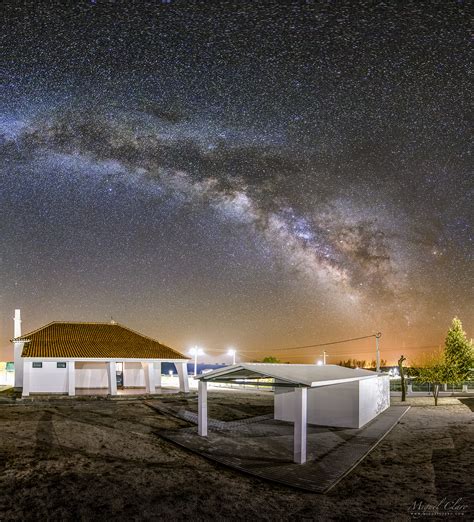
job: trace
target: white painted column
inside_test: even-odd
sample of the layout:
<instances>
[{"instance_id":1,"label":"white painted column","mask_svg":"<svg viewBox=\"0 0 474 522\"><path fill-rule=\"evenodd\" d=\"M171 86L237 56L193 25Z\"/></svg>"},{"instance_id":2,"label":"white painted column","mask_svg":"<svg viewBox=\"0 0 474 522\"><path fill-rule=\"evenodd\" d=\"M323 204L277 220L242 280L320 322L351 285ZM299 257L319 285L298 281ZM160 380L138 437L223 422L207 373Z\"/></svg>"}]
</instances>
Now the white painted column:
<instances>
[{"instance_id":1,"label":"white painted column","mask_svg":"<svg viewBox=\"0 0 474 522\"><path fill-rule=\"evenodd\" d=\"M118 394L117 393L116 368L116 361L106 362L107 367L108 383L108 388L109 394L113 396Z\"/></svg>"},{"instance_id":2,"label":"white painted column","mask_svg":"<svg viewBox=\"0 0 474 522\"><path fill-rule=\"evenodd\" d=\"M162 384L162 367L161 362L157 362L159 363L154 363L155 372L154 370L155 378L155 386L161 388Z\"/></svg>"},{"instance_id":3,"label":"white painted column","mask_svg":"<svg viewBox=\"0 0 474 522\"><path fill-rule=\"evenodd\" d=\"M151 362L142 362L142 366L144 370L145 376L146 392L149 393L155 393L155 383L154 368L154 364Z\"/></svg>"},{"instance_id":4,"label":"white painted column","mask_svg":"<svg viewBox=\"0 0 474 522\"><path fill-rule=\"evenodd\" d=\"M23 348L25 343L23 342L13 342L14 352L14 372L15 370L14 379L14 388L19 391L23 386L24 361L22 357Z\"/></svg>"},{"instance_id":5,"label":"white painted column","mask_svg":"<svg viewBox=\"0 0 474 522\"><path fill-rule=\"evenodd\" d=\"M75 396L75 361L69 361L67 362L68 384L68 395L71 396Z\"/></svg>"},{"instance_id":6,"label":"white painted column","mask_svg":"<svg viewBox=\"0 0 474 522\"><path fill-rule=\"evenodd\" d=\"M295 388L295 410L294 433L294 462L300 464L306 463L307 437L307 387Z\"/></svg>"},{"instance_id":7,"label":"white painted column","mask_svg":"<svg viewBox=\"0 0 474 522\"><path fill-rule=\"evenodd\" d=\"M23 384L23 362L22 353L24 345L24 342L13 342L14 350L14 368L15 372L14 381L14 388L18 390L22 388ZM20 309L15 309L14 316L14 326L13 339L21 337L21 313Z\"/></svg>"},{"instance_id":8,"label":"white painted column","mask_svg":"<svg viewBox=\"0 0 474 522\"><path fill-rule=\"evenodd\" d=\"M467 394L468 390L468 386L467 384L463 384L462 387L462 392L464 393L466 392Z\"/></svg>"},{"instance_id":9,"label":"white painted column","mask_svg":"<svg viewBox=\"0 0 474 522\"><path fill-rule=\"evenodd\" d=\"M31 384L31 378L32 362L29 360L27 360L23 362L23 383L22 396L29 396L30 392Z\"/></svg>"},{"instance_id":10,"label":"white painted column","mask_svg":"<svg viewBox=\"0 0 474 522\"><path fill-rule=\"evenodd\" d=\"M177 368L179 379L179 388L181 392L188 393L189 391L189 383L187 367L187 363L185 362L183 363L175 363L176 368Z\"/></svg>"},{"instance_id":11,"label":"white painted column","mask_svg":"<svg viewBox=\"0 0 474 522\"><path fill-rule=\"evenodd\" d=\"M199 380L198 385L198 434L201 436L207 436L208 421L207 408L207 382Z\"/></svg>"}]
</instances>

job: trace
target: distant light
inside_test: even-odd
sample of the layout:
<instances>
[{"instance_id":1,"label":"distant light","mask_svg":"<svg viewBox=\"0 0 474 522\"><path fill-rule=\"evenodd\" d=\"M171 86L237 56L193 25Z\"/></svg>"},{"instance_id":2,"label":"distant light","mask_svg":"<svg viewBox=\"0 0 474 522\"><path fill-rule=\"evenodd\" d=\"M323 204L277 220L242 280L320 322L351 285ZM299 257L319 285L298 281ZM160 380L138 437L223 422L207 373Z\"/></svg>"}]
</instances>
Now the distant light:
<instances>
[{"instance_id":1,"label":"distant light","mask_svg":"<svg viewBox=\"0 0 474 522\"><path fill-rule=\"evenodd\" d=\"M173 371L171 370L169 370L169 376L172 377L173 375Z\"/></svg>"},{"instance_id":2,"label":"distant light","mask_svg":"<svg viewBox=\"0 0 474 522\"><path fill-rule=\"evenodd\" d=\"M317 364L318 366L322 366L323 365L323 361L319 360L318 359Z\"/></svg>"},{"instance_id":3,"label":"distant light","mask_svg":"<svg viewBox=\"0 0 474 522\"><path fill-rule=\"evenodd\" d=\"M235 365L236 363L236 353L237 353L235 349L231 347L232 348L229 348L227 353L232 357L232 364Z\"/></svg>"},{"instance_id":4,"label":"distant light","mask_svg":"<svg viewBox=\"0 0 474 522\"><path fill-rule=\"evenodd\" d=\"M189 353L194 357L194 376L197 376L198 371L197 373L198 356L204 355L204 351L199 347L195 346L190 349Z\"/></svg>"}]
</instances>

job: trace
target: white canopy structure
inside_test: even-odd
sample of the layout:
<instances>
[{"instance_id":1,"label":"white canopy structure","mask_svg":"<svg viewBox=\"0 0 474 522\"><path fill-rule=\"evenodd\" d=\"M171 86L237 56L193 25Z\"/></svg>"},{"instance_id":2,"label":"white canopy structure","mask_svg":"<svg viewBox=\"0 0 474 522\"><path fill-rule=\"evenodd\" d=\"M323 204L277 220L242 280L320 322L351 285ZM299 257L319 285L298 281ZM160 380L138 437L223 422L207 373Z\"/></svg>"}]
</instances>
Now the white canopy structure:
<instances>
[{"instance_id":1,"label":"white canopy structure","mask_svg":"<svg viewBox=\"0 0 474 522\"><path fill-rule=\"evenodd\" d=\"M389 406L388 377L369 370L348 368L334 365L282 364L248 363L240 363L199 376L199 396L198 433L202 436L207 436L207 382L268 386L275 389L275 419L294 422L294 463L306 463L306 423L332 426L361 427ZM308 388L310 391L308 404Z\"/></svg>"}]
</instances>

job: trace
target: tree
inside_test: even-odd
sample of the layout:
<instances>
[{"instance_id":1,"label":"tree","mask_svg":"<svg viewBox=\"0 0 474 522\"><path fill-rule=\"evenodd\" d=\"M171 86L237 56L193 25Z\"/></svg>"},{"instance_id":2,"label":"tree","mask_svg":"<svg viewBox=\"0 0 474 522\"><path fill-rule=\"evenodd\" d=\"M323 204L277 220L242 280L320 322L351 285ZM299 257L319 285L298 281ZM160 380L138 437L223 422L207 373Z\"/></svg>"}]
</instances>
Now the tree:
<instances>
[{"instance_id":1,"label":"tree","mask_svg":"<svg viewBox=\"0 0 474 522\"><path fill-rule=\"evenodd\" d=\"M347 361L343 360L339 361L339 366L342 366L350 368L361 368L370 367L369 363L365 360L363 360L351 359L349 358ZM374 361L373 367L375 368L375 363Z\"/></svg>"},{"instance_id":2,"label":"tree","mask_svg":"<svg viewBox=\"0 0 474 522\"><path fill-rule=\"evenodd\" d=\"M273 356L267 356L261 361L264 363L280 363L280 360Z\"/></svg>"},{"instance_id":3,"label":"tree","mask_svg":"<svg viewBox=\"0 0 474 522\"><path fill-rule=\"evenodd\" d=\"M472 341L468 341L465 333L462 329L461 321L455 317L445 339L444 351L432 354L425 360L423 364L416 365L413 372L417 379L423 382L431 383L433 386L433 394L436 406L438 402L439 386L442 384L457 384L461 383L468 378L474 365L474 357Z\"/></svg>"},{"instance_id":4,"label":"tree","mask_svg":"<svg viewBox=\"0 0 474 522\"><path fill-rule=\"evenodd\" d=\"M423 360L421 364L417 364L413 369L413 373L418 380L423 383L430 383L433 387L433 395L436 407L438 404L438 399L441 384L448 384L451 380L452 373L449 368L449 366L446 362L445 355L441 350L440 352L436 352L429 355Z\"/></svg>"},{"instance_id":5,"label":"tree","mask_svg":"<svg viewBox=\"0 0 474 522\"><path fill-rule=\"evenodd\" d=\"M403 363L406 359L402 354L398 361L398 365L401 382L401 393L402 393L401 397L401 401L404 402L406 401L406 385L405 376L403 368Z\"/></svg>"},{"instance_id":6,"label":"tree","mask_svg":"<svg viewBox=\"0 0 474 522\"><path fill-rule=\"evenodd\" d=\"M347 360L348 361L343 360L339 361L338 365L340 366L347 367L351 367L351 359Z\"/></svg>"},{"instance_id":7,"label":"tree","mask_svg":"<svg viewBox=\"0 0 474 522\"><path fill-rule=\"evenodd\" d=\"M462 323L456 316L452 322L451 328L448 331L445 341L445 358L448 365L453 376L451 382L454 384L468 379L470 373L474 366L474 357L472 341L468 341L465 333L462 328Z\"/></svg>"}]
</instances>

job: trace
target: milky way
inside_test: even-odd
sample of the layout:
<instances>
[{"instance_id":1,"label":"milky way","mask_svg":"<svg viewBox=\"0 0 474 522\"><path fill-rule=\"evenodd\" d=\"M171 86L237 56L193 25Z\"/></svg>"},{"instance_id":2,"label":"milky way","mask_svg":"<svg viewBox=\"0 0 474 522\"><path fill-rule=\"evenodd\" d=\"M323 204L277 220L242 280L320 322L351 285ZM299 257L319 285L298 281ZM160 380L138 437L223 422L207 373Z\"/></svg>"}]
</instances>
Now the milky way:
<instances>
[{"instance_id":1,"label":"milky way","mask_svg":"<svg viewBox=\"0 0 474 522\"><path fill-rule=\"evenodd\" d=\"M2 243L2 343L7 339L11 309L21 306L31 327L56 319L108 320L112 316L184 349L192 342L201 342L215 354L231 342L253 358L280 347L383 331L387 358L393 358L403 346L435 345L454 314L460 314L469 333L471 322L472 256L469 162L467 23L464 3L388 5L292 3L255 6L247 2L132 2L122 3L78 2L76 6L7 3L2 36L4 82L0 96ZM364 344L354 348L365 358L371 349ZM350 354L350 346L333 355Z\"/></svg>"}]
</instances>

